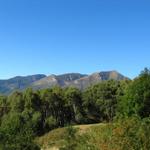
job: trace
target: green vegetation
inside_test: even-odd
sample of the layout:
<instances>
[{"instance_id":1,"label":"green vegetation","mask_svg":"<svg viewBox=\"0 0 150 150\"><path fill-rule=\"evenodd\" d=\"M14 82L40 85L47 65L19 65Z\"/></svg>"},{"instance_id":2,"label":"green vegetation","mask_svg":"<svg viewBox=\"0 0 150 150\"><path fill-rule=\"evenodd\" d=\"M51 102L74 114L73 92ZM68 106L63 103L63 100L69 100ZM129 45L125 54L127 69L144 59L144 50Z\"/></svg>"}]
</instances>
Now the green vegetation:
<instances>
[{"instance_id":1,"label":"green vegetation","mask_svg":"<svg viewBox=\"0 0 150 150\"><path fill-rule=\"evenodd\" d=\"M131 82L125 92L124 96L122 97L122 101L120 101L120 104L119 113L120 111L123 116L131 116L135 114L140 116L142 118L149 117L150 115L150 71L146 68L145 70L141 72L140 76Z\"/></svg>"},{"instance_id":2,"label":"green vegetation","mask_svg":"<svg viewBox=\"0 0 150 150\"><path fill-rule=\"evenodd\" d=\"M116 81L112 80L104 81L95 85L92 85L82 92L76 88L70 87L65 88L55 87L48 89L35 91L31 89L28 89L23 92L15 92L8 96L0 96L0 150L38 150L41 145L43 148L45 143L47 148L47 146L56 146L63 150L124 150L128 149L135 150L150 150L150 75L150 71L146 68L137 78L132 81L128 80ZM91 125L85 130L81 129L81 124L92 124L94 123L105 123L98 125ZM69 127L71 125L79 125L79 130L75 127ZM38 136L41 136L46 134L45 138L40 138L36 140ZM68 128L62 128L68 126Z\"/></svg>"},{"instance_id":3,"label":"green vegetation","mask_svg":"<svg viewBox=\"0 0 150 150\"><path fill-rule=\"evenodd\" d=\"M73 128L71 128L73 131L70 135L74 134L71 139L71 136L68 136L68 133L70 133L70 129L70 128L60 128L56 130L54 130L43 136L39 138L38 138L36 142L42 147L46 149L47 147L51 148L56 147L61 149L70 150L70 146L72 145L72 149L79 150L86 150L87 148L90 150L125 150L129 149L134 150L149 150L150 148L150 119L146 118L142 119L138 117L131 117L124 119L120 119L116 121L113 123L100 124L84 125L73 126ZM75 129L77 128L78 130Z\"/></svg>"}]
</instances>

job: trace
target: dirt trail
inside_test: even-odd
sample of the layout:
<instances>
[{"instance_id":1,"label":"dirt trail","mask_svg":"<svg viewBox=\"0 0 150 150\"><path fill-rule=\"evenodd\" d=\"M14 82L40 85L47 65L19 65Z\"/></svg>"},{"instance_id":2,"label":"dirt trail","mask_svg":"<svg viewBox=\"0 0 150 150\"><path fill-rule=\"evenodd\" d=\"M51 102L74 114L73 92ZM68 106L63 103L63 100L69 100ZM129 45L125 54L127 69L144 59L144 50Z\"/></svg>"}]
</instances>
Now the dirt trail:
<instances>
[{"instance_id":1,"label":"dirt trail","mask_svg":"<svg viewBox=\"0 0 150 150\"><path fill-rule=\"evenodd\" d=\"M50 147L52 148L40 149L43 150L60 150L56 147Z\"/></svg>"}]
</instances>

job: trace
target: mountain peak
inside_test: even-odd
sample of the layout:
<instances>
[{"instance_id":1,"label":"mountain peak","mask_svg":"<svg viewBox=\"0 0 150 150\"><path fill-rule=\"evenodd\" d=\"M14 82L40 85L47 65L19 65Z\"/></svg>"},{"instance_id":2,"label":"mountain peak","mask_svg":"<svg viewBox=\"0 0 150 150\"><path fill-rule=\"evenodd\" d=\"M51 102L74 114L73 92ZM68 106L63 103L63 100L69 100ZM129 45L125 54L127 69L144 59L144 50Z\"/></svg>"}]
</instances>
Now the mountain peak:
<instances>
[{"instance_id":1,"label":"mountain peak","mask_svg":"<svg viewBox=\"0 0 150 150\"><path fill-rule=\"evenodd\" d=\"M7 94L8 94L14 91L15 90L23 90L28 87L32 87L34 89L40 89L49 88L55 86L59 86L64 87L73 86L80 89L84 89L89 86L96 83L101 82L105 80L112 80L110 79L116 80L120 80L129 79L116 71L114 70L112 71L106 71L96 72L90 75L83 74L77 73L68 73L59 75L55 75L53 74L49 76L48 76L41 74L26 76L17 76L13 78L6 80L0 80L0 93Z\"/></svg>"}]
</instances>

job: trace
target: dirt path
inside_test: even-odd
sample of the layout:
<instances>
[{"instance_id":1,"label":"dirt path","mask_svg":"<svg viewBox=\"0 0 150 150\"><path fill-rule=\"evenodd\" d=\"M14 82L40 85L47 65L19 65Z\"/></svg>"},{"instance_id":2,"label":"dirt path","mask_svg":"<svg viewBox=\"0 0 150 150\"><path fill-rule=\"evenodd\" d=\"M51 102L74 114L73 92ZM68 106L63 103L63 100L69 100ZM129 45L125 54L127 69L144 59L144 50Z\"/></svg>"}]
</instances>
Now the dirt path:
<instances>
[{"instance_id":1,"label":"dirt path","mask_svg":"<svg viewBox=\"0 0 150 150\"><path fill-rule=\"evenodd\" d=\"M76 125L73 127L79 128L81 134L85 133L89 128L90 130L90 127L95 126L102 126L106 124L100 123L96 123L98 124L94 124L82 125Z\"/></svg>"},{"instance_id":2,"label":"dirt path","mask_svg":"<svg viewBox=\"0 0 150 150\"><path fill-rule=\"evenodd\" d=\"M40 149L43 150L60 150L56 147L50 147L52 148Z\"/></svg>"}]
</instances>

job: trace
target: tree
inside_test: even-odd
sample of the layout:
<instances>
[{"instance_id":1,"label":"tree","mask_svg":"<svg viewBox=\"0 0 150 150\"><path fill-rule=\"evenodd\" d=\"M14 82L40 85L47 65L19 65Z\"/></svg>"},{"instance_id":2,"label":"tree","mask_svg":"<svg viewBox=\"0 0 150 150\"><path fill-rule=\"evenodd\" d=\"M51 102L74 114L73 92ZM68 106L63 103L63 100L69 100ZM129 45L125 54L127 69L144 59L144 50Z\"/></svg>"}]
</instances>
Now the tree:
<instances>
[{"instance_id":1,"label":"tree","mask_svg":"<svg viewBox=\"0 0 150 150\"><path fill-rule=\"evenodd\" d=\"M56 122L56 126L58 126L63 127L65 124L65 108L64 93L63 89L59 87L52 87L54 88L43 90L42 90L40 94L42 101L42 107L43 119L45 120L46 118L53 117L53 118Z\"/></svg>"},{"instance_id":2,"label":"tree","mask_svg":"<svg viewBox=\"0 0 150 150\"><path fill-rule=\"evenodd\" d=\"M0 149L3 150L40 150L40 149L33 141L34 137L32 129L31 129L27 126L26 125L23 118L20 113L10 113L9 115L5 116L0 127Z\"/></svg>"},{"instance_id":3,"label":"tree","mask_svg":"<svg viewBox=\"0 0 150 150\"><path fill-rule=\"evenodd\" d=\"M33 109L35 111L40 111L41 101L40 96L39 98L38 92L36 92L29 88L30 89L28 89L23 93L23 97L25 102L25 109Z\"/></svg>"},{"instance_id":4,"label":"tree","mask_svg":"<svg viewBox=\"0 0 150 150\"><path fill-rule=\"evenodd\" d=\"M116 110L117 98L118 94L118 90L120 87L120 82L118 81L111 80L109 81L105 81L90 87L83 93L83 101L84 107L88 117L92 118L93 120L98 122L101 121L112 121L113 117L115 116Z\"/></svg>"},{"instance_id":5,"label":"tree","mask_svg":"<svg viewBox=\"0 0 150 150\"><path fill-rule=\"evenodd\" d=\"M126 116L138 115L143 118L144 117L149 117L150 115L150 71L148 69L144 69L146 70L142 71L138 78L135 79L131 82L126 90L125 94L122 98L122 99L119 104L119 111L121 115Z\"/></svg>"},{"instance_id":6,"label":"tree","mask_svg":"<svg viewBox=\"0 0 150 150\"><path fill-rule=\"evenodd\" d=\"M41 90L40 93L40 97L42 101L42 105L41 109L42 115L43 128L44 132L47 132L57 126L56 117L53 115L55 114L54 109L52 105L53 98L52 89L43 89L45 90Z\"/></svg>"},{"instance_id":7,"label":"tree","mask_svg":"<svg viewBox=\"0 0 150 150\"><path fill-rule=\"evenodd\" d=\"M50 104L51 108L50 108L52 111L52 116L54 117L56 121L58 126L63 127L65 124L65 111L64 102L65 104L63 97L63 89L59 87L54 87L52 90L52 96L50 100Z\"/></svg>"},{"instance_id":8,"label":"tree","mask_svg":"<svg viewBox=\"0 0 150 150\"><path fill-rule=\"evenodd\" d=\"M7 98L6 96L0 96L0 118L1 118L10 111L10 107L8 103Z\"/></svg>"},{"instance_id":9,"label":"tree","mask_svg":"<svg viewBox=\"0 0 150 150\"><path fill-rule=\"evenodd\" d=\"M64 91L65 107L67 110L66 115L67 119L66 117L67 120L65 120L69 123L74 122L80 122L82 118L83 109L82 108L82 104L81 91L78 90L78 89L71 87L67 88Z\"/></svg>"},{"instance_id":10,"label":"tree","mask_svg":"<svg viewBox=\"0 0 150 150\"><path fill-rule=\"evenodd\" d=\"M24 102L23 96L21 92L15 91L17 92L15 92L8 97L8 102L10 103L11 111L20 112L22 112L24 110L24 106L25 100Z\"/></svg>"}]
</instances>

